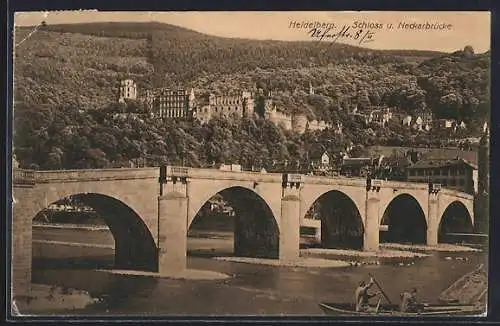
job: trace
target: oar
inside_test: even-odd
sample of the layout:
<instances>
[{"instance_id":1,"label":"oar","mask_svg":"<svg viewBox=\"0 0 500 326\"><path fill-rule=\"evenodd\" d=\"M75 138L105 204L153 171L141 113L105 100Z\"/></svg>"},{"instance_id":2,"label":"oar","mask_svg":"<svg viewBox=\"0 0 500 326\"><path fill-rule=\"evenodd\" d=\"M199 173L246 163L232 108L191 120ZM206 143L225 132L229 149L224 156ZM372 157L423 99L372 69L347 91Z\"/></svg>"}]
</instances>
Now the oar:
<instances>
[{"instance_id":1,"label":"oar","mask_svg":"<svg viewBox=\"0 0 500 326\"><path fill-rule=\"evenodd\" d=\"M371 273L368 273L368 275L372 278L374 282L377 286L385 298L388 302L389 304L393 304L392 303L391 301L383 290L380 285L375 278Z\"/></svg>"}]
</instances>

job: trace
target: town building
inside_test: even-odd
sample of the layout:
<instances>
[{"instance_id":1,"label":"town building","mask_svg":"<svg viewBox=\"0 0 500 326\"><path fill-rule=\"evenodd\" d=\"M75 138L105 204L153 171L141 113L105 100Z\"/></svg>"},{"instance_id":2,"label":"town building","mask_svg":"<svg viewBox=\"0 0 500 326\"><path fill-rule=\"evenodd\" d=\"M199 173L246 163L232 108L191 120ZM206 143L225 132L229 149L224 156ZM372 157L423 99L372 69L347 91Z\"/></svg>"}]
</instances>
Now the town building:
<instances>
[{"instance_id":1,"label":"town building","mask_svg":"<svg viewBox=\"0 0 500 326\"><path fill-rule=\"evenodd\" d=\"M393 118L393 114L390 108L385 107L371 107L361 111L356 107L351 110L350 114L354 116L355 119L367 125L372 123L383 127Z\"/></svg>"},{"instance_id":2,"label":"town building","mask_svg":"<svg viewBox=\"0 0 500 326\"><path fill-rule=\"evenodd\" d=\"M414 129L421 131L426 130L424 131L428 131L432 128L433 115L431 111L426 109L422 109L417 111L413 118L414 122L415 121L413 125Z\"/></svg>"},{"instance_id":3,"label":"town building","mask_svg":"<svg viewBox=\"0 0 500 326\"><path fill-rule=\"evenodd\" d=\"M453 159L424 159L417 162L407 168L407 181L414 182L438 183L445 187L455 189L472 194L477 192L478 188L478 171L477 166L472 163L461 158L457 158Z\"/></svg>"},{"instance_id":4,"label":"town building","mask_svg":"<svg viewBox=\"0 0 500 326\"><path fill-rule=\"evenodd\" d=\"M405 153L403 154L398 154L389 156L385 156L381 155L378 161L378 165L374 170L374 177L378 179L394 180L401 181L406 180L406 172L407 168L413 164L410 155Z\"/></svg>"},{"instance_id":5,"label":"town building","mask_svg":"<svg viewBox=\"0 0 500 326\"><path fill-rule=\"evenodd\" d=\"M328 128L332 129L332 124L326 122L322 120L318 120L314 119L307 122L306 129L312 131L320 130L324 130Z\"/></svg>"},{"instance_id":6,"label":"town building","mask_svg":"<svg viewBox=\"0 0 500 326\"><path fill-rule=\"evenodd\" d=\"M311 153L310 157L313 168L313 170L318 171L326 171L330 170L331 167L330 162L330 157L328 153L329 152L324 151L322 152L317 152Z\"/></svg>"},{"instance_id":7,"label":"town building","mask_svg":"<svg viewBox=\"0 0 500 326\"><path fill-rule=\"evenodd\" d=\"M365 122L366 124L373 123L377 124L383 127L384 126L392 119L392 113L390 109L391 108L383 108L385 109L380 109L372 110L365 116L366 118Z\"/></svg>"},{"instance_id":8,"label":"town building","mask_svg":"<svg viewBox=\"0 0 500 326\"><path fill-rule=\"evenodd\" d=\"M401 121L402 121L402 125L404 126L411 127L412 116L411 115L407 115L403 117Z\"/></svg>"},{"instance_id":9,"label":"town building","mask_svg":"<svg viewBox=\"0 0 500 326\"><path fill-rule=\"evenodd\" d=\"M342 161L341 169L340 173L345 176L352 177L367 177L372 169L374 161L372 158L366 157L354 158L344 157Z\"/></svg>"},{"instance_id":10,"label":"town building","mask_svg":"<svg viewBox=\"0 0 500 326\"><path fill-rule=\"evenodd\" d=\"M136 100L137 98L137 86L135 82L131 79L120 80L119 96L118 103L123 103L127 100Z\"/></svg>"},{"instance_id":11,"label":"town building","mask_svg":"<svg viewBox=\"0 0 500 326\"><path fill-rule=\"evenodd\" d=\"M453 128L454 124L455 124L455 120L451 119L437 119L432 121L432 127L433 129L442 130Z\"/></svg>"},{"instance_id":12,"label":"town building","mask_svg":"<svg viewBox=\"0 0 500 326\"><path fill-rule=\"evenodd\" d=\"M14 169L19 168L20 165L19 162L18 162L15 154L12 154L12 168Z\"/></svg>"},{"instance_id":13,"label":"town building","mask_svg":"<svg viewBox=\"0 0 500 326\"><path fill-rule=\"evenodd\" d=\"M455 132L459 129L466 129L466 123L463 121L458 122L457 120L453 119L438 119L432 121L432 128L438 130L446 130L451 129Z\"/></svg>"}]
</instances>

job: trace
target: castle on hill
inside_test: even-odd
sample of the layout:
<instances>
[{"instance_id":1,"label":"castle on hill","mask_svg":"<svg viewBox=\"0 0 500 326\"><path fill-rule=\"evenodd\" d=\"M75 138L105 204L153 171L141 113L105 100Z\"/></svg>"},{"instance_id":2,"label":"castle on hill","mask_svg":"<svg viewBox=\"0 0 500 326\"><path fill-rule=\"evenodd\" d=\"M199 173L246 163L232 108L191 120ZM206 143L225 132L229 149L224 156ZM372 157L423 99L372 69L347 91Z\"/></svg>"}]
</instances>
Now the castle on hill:
<instances>
[{"instance_id":1,"label":"castle on hill","mask_svg":"<svg viewBox=\"0 0 500 326\"><path fill-rule=\"evenodd\" d=\"M120 82L119 96L118 100L121 104L129 100L136 100L145 104L152 116L165 119L172 118L189 118L196 119L203 123L208 123L213 117L224 118L229 118L233 116L242 117L253 117L255 113L255 94L248 91L243 91L239 93L229 93L221 95L212 94L196 97L193 88L189 92L184 89L157 88L144 90L143 94L138 95L137 84L132 79L125 79ZM271 98L271 91L264 99L264 112L263 117L281 128L303 134L307 130L315 130L334 129L337 134L342 134L342 124L338 123L334 125L321 120L309 120L305 114L288 114L281 112ZM314 89L310 83L309 88L309 94L314 94Z\"/></svg>"}]
</instances>

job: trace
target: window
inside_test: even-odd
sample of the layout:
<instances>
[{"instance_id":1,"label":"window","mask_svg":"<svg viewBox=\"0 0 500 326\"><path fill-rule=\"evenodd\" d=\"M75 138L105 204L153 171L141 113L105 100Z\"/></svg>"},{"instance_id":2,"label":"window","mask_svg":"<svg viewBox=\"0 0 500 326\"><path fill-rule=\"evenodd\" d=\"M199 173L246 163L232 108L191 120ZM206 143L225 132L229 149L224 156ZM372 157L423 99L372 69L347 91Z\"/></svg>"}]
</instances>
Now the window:
<instances>
[{"instance_id":1,"label":"window","mask_svg":"<svg viewBox=\"0 0 500 326\"><path fill-rule=\"evenodd\" d=\"M424 170L417 170L417 175L419 176L423 176L424 174Z\"/></svg>"},{"instance_id":2,"label":"window","mask_svg":"<svg viewBox=\"0 0 500 326\"><path fill-rule=\"evenodd\" d=\"M415 176L415 171L414 170L410 170L409 173L410 176Z\"/></svg>"},{"instance_id":3,"label":"window","mask_svg":"<svg viewBox=\"0 0 500 326\"><path fill-rule=\"evenodd\" d=\"M451 179L450 181L450 185L452 186L456 186L456 180L455 179Z\"/></svg>"},{"instance_id":4,"label":"window","mask_svg":"<svg viewBox=\"0 0 500 326\"><path fill-rule=\"evenodd\" d=\"M465 184L465 180L463 179L459 179L459 184L460 186L464 186Z\"/></svg>"}]
</instances>

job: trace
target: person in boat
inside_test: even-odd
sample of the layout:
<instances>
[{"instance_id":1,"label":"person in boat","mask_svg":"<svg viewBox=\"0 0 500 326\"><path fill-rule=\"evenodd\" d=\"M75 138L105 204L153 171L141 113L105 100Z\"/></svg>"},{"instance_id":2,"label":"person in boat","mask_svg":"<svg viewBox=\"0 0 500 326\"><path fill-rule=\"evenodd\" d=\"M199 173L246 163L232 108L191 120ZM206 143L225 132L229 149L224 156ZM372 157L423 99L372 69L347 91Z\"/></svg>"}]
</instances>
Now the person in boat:
<instances>
[{"instance_id":1,"label":"person in boat","mask_svg":"<svg viewBox=\"0 0 500 326\"><path fill-rule=\"evenodd\" d=\"M420 305L418 304L417 295L417 290L416 288L412 288L411 292L406 291L401 294L401 299L400 308L401 312L418 312L420 308Z\"/></svg>"},{"instance_id":2,"label":"person in boat","mask_svg":"<svg viewBox=\"0 0 500 326\"><path fill-rule=\"evenodd\" d=\"M368 311L370 307L369 304L370 299L378 295L378 291L377 293L369 293L369 290L374 283L373 277L369 279L371 280L367 284L365 281L361 281L355 292L355 298L356 312Z\"/></svg>"}]
</instances>

